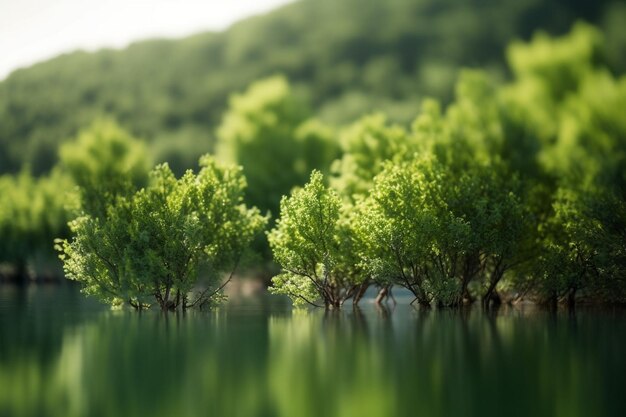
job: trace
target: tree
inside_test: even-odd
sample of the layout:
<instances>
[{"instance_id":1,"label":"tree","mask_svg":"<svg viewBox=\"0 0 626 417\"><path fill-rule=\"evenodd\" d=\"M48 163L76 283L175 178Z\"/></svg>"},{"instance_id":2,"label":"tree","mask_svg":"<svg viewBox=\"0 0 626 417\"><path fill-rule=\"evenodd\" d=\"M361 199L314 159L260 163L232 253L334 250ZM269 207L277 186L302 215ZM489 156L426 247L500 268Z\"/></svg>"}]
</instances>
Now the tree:
<instances>
[{"instance_id":1,"label":"tree","mask_svg":"<svg viewBox=\"0 0 626 417\"><path fill-rule=\"evenodd\" d=\"M497 285L506 271L516 264L524 223L522 206L511 184L505 184L494 167L477 165L467 172L459 176L431 155L425 155L408 162L397 164L387 162L383 171L376 178L370 196L361 202L356 224L360 240L362 261L374 278L405 287L413 293L420 304L429 306L433 301L442 305L457 305L464 301L473 301L468 289L470 283L483 279L488 287L483 298L490 300Z\"/></svg>"},{"instance_id":2,"label":"tree","mask_svg":"<svg viewBox=\"0 0 626 417\"><path fill-rule=\"evenodd\" d=\"M603 39L598 30L579 23L567 36L552 39L544 35L538 36L528 45L517 44L511 47L509 53L517 80L507 92L507 101L522 110L523 117L533 129L541 139L542 145L538 160L552 181L544 181L551 189L541 211L535 211L539 221L535 235L539 249L529 268L539 297L554 305L564 297L571 306L579 295L590 299L619 300L624 298L623 235L619 228L623 221L623 208L626 195L626 126L620 111L626 104L626 78L613 76L602 64ZM532 95L522 94L521 90L533 84Z\"/></svg>"},{"instance_id":3,"label":"tree","mask_svg":"<svg viewBox=\"0 0 626 417\"><path fill-rule=\"evenodd\" d=\"M116 123L109 119L102 119L96 121L86 129L80 132L76 139L63 145L60 149L60 165L71 177L78 187L80 199L80 210L103 219L106 215L107 207L113 203L117 197L129 195L142 186L146 184L148 179L149 163L146 157L146 149L144 144L126 132Z\"/></svg>"},{"instance_id":4,"label":"tree","mask_svg":"<svg viewBox=\"0 0 626 417\"><path fill-rule=\"evenodd\" d=\"M54 258L52 242L54 238L67 237L69 233L67 223L73 212L85 212L104 218L107 204L112 203L118 196L130 194L139 186L145 184L148 173L144 147L110 120L100 120L79 134L76 141L65 144L60 150L62 166L57 166L47 176L33 177L27 168L15 176L4 175L0 179L0 190L3 200L0 210L0 261L13 265L15 274L19 278L24 278L29 274L28 267L32 270L41 262L47 270L36 271L48 274L60 272L45 263ZM76 184L79 191L75 192Z\"/></svg>"},{"instance_id":5,"label":"tree","mask_svg":"<svg viewBox=\"0 0 626 417\"><path fill-rule=\"evenodd\" d=\"M29 267L34 268L38 260L48 261L54 257L51 242L56 237L68 235L67 222L70 217L65 205L72 205L73 196L71 192L73 185L69 177L57 169L46 176L35 178L25 169L16 176L6 175L0 176L0 195L2 199L0 206L0 263L6 263L13 267L13 275L18 279L26 279L30 273ZM42 272L50 274L50 270L36 272Z\"/></svg>"},{"instance_id":6,"label":"tree","mask_svg":"<svg viewBox=\"0 0 626 417\"><path fill-rule=\"evenodd\" d=\"M271 292L288 295L297 306L306 303L317 306L317 299L322 300L326 308L337 308L356 293L359 282L352 279L356 277L348 272L348 265L343 263L348 257L343 241L349 239L349 228L347 223L341 221L342 211L341 200L335 191L325 186L323 176L319 171L313 171L310 180L303 188L294 190L290 197L283 197L281 204L281 214L274 229L268 233L268 238L275 260L283 271L272 279Z\"/></svg>"},{"instance_id":7,"label":"tree","mask_svg":"<svg viewBox=\"0 0 626 417\"><path fill-rule=\"evenodd\" d=\"M318 122L307 121L308 113L304 102L293 93L285 77L276 76L252 84L243 94L233 96L230 101L230 105L217 132L218 138L217 149L219 157L242 165L249 182L247 201L263 210L269 210L274 216L278 213L280 199L284 195L288 194L292 187L304 185L313 168L321 169L329 165L336 155L336 148L333 143L331 133Z\"/></svg>"},{"instance_id":8,"label":"tree","mask_svg":"<svg viewBox=\"0 0 626 417\"><path fill-rule=\"evenodd\" d=\"M552 216L542 224L540 245L542 250L535 264L538 286L542 298L554 306L561 297L566 297L568 304L573 306L579 293L586 294L588 298L623 302L626 296L626 247L625 243L626 204L612 193L605 190L573 189L560 188L555 197Z\"/></svg>"},{"instance_id":9,"label":"tree","mask_svg":"<svg viewBox=\"0 0 626 417\"><path fill-rule=\"evenodd\" d=\"M356 229L362 243L361 252L362 262L370 275L376 280L402 286L412 292L421 305L428 306L433 299L438 302L449 304L459 291L450 269L456 256L462 249L459 245L468 238L469 230L465 222L451 215L437 188L447 181L441 165L432 157L422 157L410 163L396 164L388 162L381 173L377 176L369 198L361 201Z\"/></svg>"},{"instance_id":10,"label":"tree","mask_svg":"<svg viewBox=\"0 0 626 417\"><path fill-rule=\"evenodd\" d=\"M71 227L74 236L70 241L60 240L57 245L68 278L82 282L86 293L96 296L108 303L128 303L137 309L155 300L163 310L183 309L213 301L221 295L220 274L226 271L234 271L244 250L268 220L261 216L256 208L248 209L243 203L245 181L240 168L219 166L209 155L200 159L201 168L196 176L189 170L178 180L166 164L157 166L150 174L151 178L149 185L132 195L119 197L107 203L104 217L86 213L73 221ZM193 293L201 272L209 276L205 290Z\"/></svg>"},{"instance_id":11,"label":"tree","mask_svg":"<svg viewBox=\"0 0 626 417\"><path fill-rule=\"evenodd\" d=\"M601 60L602 36L597 29L583 22L575 24L568 35L557 38L552 38L544 32L537 32L530 43L514 42L507 49L508 62L513 72L518 79L536 79L549 92L549 96L555 101L559 101L572 91L577 90L582 80L596 65Z\"/></svg>"},{"instance_id":12,"label":"tree","mask_svg":"<svg viewBox=\"0 0 626 417\"><path fill-rule=\"evenodd\" d=\"M331 183L346 200L353 201L357 195L365 195L372 185L374 177L383 169L383 162L411 152L406 131L398 125L389 125L386 118L383 114L379 113L364 117L347 128L343 133L340 141L343 153L342 157L334 162L331 169L334 175L331 179Z\"/></svg>"}]
</instances>

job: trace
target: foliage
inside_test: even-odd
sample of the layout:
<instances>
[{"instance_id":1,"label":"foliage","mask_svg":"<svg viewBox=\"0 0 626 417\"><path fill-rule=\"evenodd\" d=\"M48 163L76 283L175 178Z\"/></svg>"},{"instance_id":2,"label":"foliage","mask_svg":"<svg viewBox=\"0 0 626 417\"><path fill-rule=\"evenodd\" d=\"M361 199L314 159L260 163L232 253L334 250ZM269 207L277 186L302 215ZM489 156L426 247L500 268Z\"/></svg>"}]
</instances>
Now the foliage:
<instances>
[{"instance_id":1,"label":"foliage","mask_svg":"<svg viewBox=\"0 0 626 417\"><path fill-rule=\"evenodd\" d=\"M374 114L363 118L346 129L341 137L341 143L343 154L341 158L333 163L332 170L336 175L332 179L332 185L343 195L351 199L366 194L372 184L374 178L382 169L382 163L393 158L398 155L408 151L408 143L407 134L403 128L397 125L388 126L386 118L383 114Z\"/></svg>"},{"instance_id":2,"label":"foliage","mask_svg":"<svg viewBox=\"0 0 626 417\"><path fill-rule=\"evenodd\" d=\"M625 300L626 294L626 254L625 250L626 202L605 191L559 189L555 197L553 214L543 226L541 245L542 251L535 265L537 275L543 278L539 283L543 297L554 302L562 296L567 296L573 303L578 292L582 291L592 298L615 301Z\"/></svg>"},{"instance_id":3,"label":"foliage","mask_svg":"<svg viewBox=\"0 0 626 417\"><path fill-rule=\"evenodd\" d=\"M374 279L400 285L410 290L422 305L430 305L430 296L427 292L426 285L434 286L436 282L447 281L449 277L442 271L443 275L434 276L435 271L427 270L427 259L435 254L435 238L445 238L438 234L447 226L452 233L466 233L463 222L440 224L446 205L432 187L437 177L443 175L440 165L430 158L400 165L388 163L381 174L376 177L375 184L369 198L360 202L356 228L359 241L363 244L360 255L365 268ZM446 253L438 253L443 257Z\"/></svg>"},{"instance_id":4,"label":"foliage","mask_svg":"<svg viewBox=\"0 0 626 417\"><path fill-rule=\"evenodd\" d=\"M272 292L288 295L297 306L306 303L314 305L318 299L322 299L326 307L340 307L343 302L354 294L357 282L350 278L346 266L341 264L348 256L349 247L343 245L343 241L350 238L349 225L341 221L342 211L341 200L335 191L326 187L323 181L323 175L318 171L313 171L310 180L303 188L294 190L290 197L283 197L281 204L281 215L277 222L276 227L268 233L268 239L276 262L280 265L282 272L273 278Z\"/></svg>"},{"instance_id":5,"label":"foliage","mask_svg":"<svg viewBox=\"0 0 626 417\"><path fill-rule=\"evenodd\" d=\"M68 278L82 282L85 292L110 303L127 302L137 308L156 300L162 309L184 308L213 301L220 293L220 274L235 268L245 248L263 227L266 221L255 209L248 209L243 204L245 180L239 168L219 166L209 155L200 159L201 168L197 175L189 170L178 180L165 163L150 172L151 180L148 186L129 196L122 196L107 203L105 217L86 214L73 221L71 227L74 237L70 240L60 240L57 245ZM204 290L192 295L202 270L210 277Z\"/></svg>"},{"instance_id":6,"label":"foliage","mask_svg":"<svg viewBox=\"0 0 626 417\"><path fill-rule=\"evenodd\" d=\"M75 141L64 144L60 149L60 155L61 165L68 173L78 187L80 199L80 209L89 214L103 219L106 215L107 207L113 203L117 197L131 194L138 188L146 184L148 177L148 163L144 144L131 136L112 120L102 120L94 123L79 134Z\"/></svg>"},{"instance_id":7,"label":"foliage","mask_svg":"<svg viewBox=\"0 0 626 417\"><path fill-rule=\"evenodd\" d=\"M432 301L447 305L460 303L465 298L472 299L467 290L470 282L481 279L494 288L504 272L515 263L516 246L520 240L523 223L522 209L518 198L511 189L493 174L490 167L477 166L459 178L454 177L449 168L431 156L400 164L387 163L382 173L376 178L374 187L369 198L363 201L357 229L365 244L362 248L362 260L375 278L405 287L413 293L420 304L429 306ZM486 295L491 296L492 288Z\"/></svg>"},{"instance_id":8,"label":"foliage","mask_svg":"<svg viewBox=\"0 0 626 417\"><path fill-rule=\"evenodd\" d=\"M373 282L382 286L401 285L413 292L420 304L455 305L481 298L486 305L521 296L574 303L577 298L604 301L626 301L626 274L624 247L626 184L626 77L609 64L621 61L610 55L621 48L611 35L584 23L576 23L569 34L553 37L548 32L571 21L553 22L529 41L516 40L506 51L511 79L505 80L490 50L522 26L530 34L529 22L516 13L547 10L533 0L518 1L514 12L508 2L462 5L456 1L396 0L355 6L355 0L313 2L308 0L211 36L211 48L200 35L181 56L199 48L215 59L215 71L231 71L223 78L204 75L199 57L188 70L204 76L202 83L192 76L180 84L161 74L173 101L155 100L144 108L135 105L153 96L139 81L134 99L121 96L102 106L99 86L86 96L96 104L67 121L58 101L53 114L26 105L37 96L28 76L42 70L41 83L47 82L53 63L15 74L0 86L0 118L0 161L13 173L23 161L39 161L58 145L58 131L75 131L104 106L134 132L159 135L153 153L163 160L174 154L177 172L202 149L201 135L218 117L206 109L216 109L230 91L240 91L248 82L283 68L286 75L265 78L232 97L217 133L218 157L241 164L251 183L245 202L277 215L279 198L311 180L282 199L277 226L267 235L281 273L273 279L273 291L289 295L295 301L337 307ZM61 146L61 167L48 177L34 178L26 172L0 180L0 192L10 197L0 210L1 260L20 266L41 243L61 218L59 195L49 190L67 189L70 176L79 187L81 216L72 224L77 238L63 244L67 270L74 279L88 279L87 291L140 306L155 297L164 309L212 298L208 292L188 301L200 275L213 270L207 291L215 291L217 271L226 271L263 221L257 212L243 209L241 174L227 174L206 161L197 177L188 172L179 179L164 165L154 171L148 186L145 145L114 123L105 119L82 132L76 141ZM471 30L460 24L489 10L508 10L493 26L477 25ZM420 26L414 16L439 16L439 10L468 12ZM460 71L454 90L451 83L461 62L495 63L495 67ZM317 20L327 28L310 39L295 29ZM599 5L566 5L553 1L550 10L583 10L595 14ZM45 211L27 204L31 193L54 209L48 225ZM243 29L247 25L274 42L271 52ZM449 58L420 62L419 55L431 57L442 44L448 45ZM417 100L431 82L440 99ZM457 32L466 35L458 48L443 41ZM149 56L162 49L176 49L168 42L151 44ZM217 222L218 199L232 222ZM444 36L426 43L420 29ZM361 117L347 127L329 126L323 119L341 123ZM193 196L221 188L227 200L209 192L204 199ZM25 137L24 145L6 144L9 137ZM373 102L389 114L371 113ZM349 12L353 20L333 25ZM185 150L167 140L184 142ZM142 119L137 108L151 115ZM266 22L280 23L278 31ZM131 47L140 52L148 44ZM417 114L410 126L403 122ZM228 49L218 47L228 38Z\"/></svg>"},{"instance_id":9,"label":"foliage","mask_svg":"<svg viewBox=\"0 0 626 417\"><path fill-rule=\"evenodd\" d=\"M0 172L18 172L24 163L30 163L34 174L40 175L55 166L58 147L97 117L107 115L114 118L132 134L145 139L158 151L159 162L182 158L176 169L190 168L199 155L213 149L213 132L227 107L229 95L270 74L281 73L309 94L314 109L327 120L342 124L384 107L393 121L410 122L418 108L420 98L431 95L448 102L451 98L458 69L467 66L486 68L494 78L502 78L505 71L502 50L513 39L527 39L538 27L553 35L563 33L578 18L601 25L603 15L609 16L604 31L611 46L606 51L614 71L624 71L622 13L614 0L587 2L563 0L488 0L468 2L453 0L397 0L364 2L360 0L304 0L264 15L241 22L220 33L204 33L177 40L152 40L134 43L122 50L107 49L92 53L76 51L13 73L0 83Z\"/></svg>"},{"instance_id":10,"label":"foliage","mask_svg":"<svg viewBox=\"0 0 626 417\"><path fill-rule=\"evenodd\" d=\"M303 184L312 169L327 166L335 156L333 145L329 133L320 125L310 121L303 125L308 113L301 101L292 93L289 85L285 79L278 76L253 83L244 94L232 96L230 106L218 131L218 151L221 157L242 165L250 184L246 200L262 209L276 214L281 196L287 194L293 186Z\"/></svg>"},{"instance_id":11,"label":"foliage","mask_svg":"<svg viewBox=\"0 0 626 417\"><path fill-rule=\"evenodd\" d=\"M626 129L620 111L624 106L623 78L616 78L601 66L598 52L603 47L597 30L579 23L568 36L554 39L538 34L530 44L514 43L509 53L516 80L500 88L481 71L464 71L459 78L453 102L444 109L436 100L426 100L410 131L388 124L383 115L369 116L352 125L342 136L343 157L334 163L332 183L340 192L348 211L349 233L343 241L351 256L334 265L353 264L354 275L383 284L396 284L411 290L420 304L457 305L481 297L485 306L502 302L498 289L513 285L514 290L556 300L566 296L572 304L578 291L588 297L603 300L624 300L625 280L623 222Z\"/></svg>"},{"instance_id":12,"label":"foliage","mask_svg":"<svg viewBox=\"0 0 626 417\"><path fill-rule=\"evenodd\" d=\"M530 43L513 42L508 49L508 61L517 79L534 78L538 80L547 91L549 96L554 100L562 100L567 93L577 89L583 79L600 60L602 40L598 30L586 24L578 22L572 29L568 36L555 39L542 32L536 33Z\"/></svg>"},{"instance_id":13,"label":"foliage","mask_svg":"<svg viewBox=\"0 0 626 417\"><path fill-rule=\"evenodd\" d=\"M0 194L2 201L0 207L0 263L5 263L13 266L17 278L24 279L29 274L28 267L35 268L35 260L45 260L53 254L51 242L53 238L67 235L67 228L68 214L65 208L66 204L71 204L73 197L71 193L72 187L72 181L57 169L47 176L38 178L33 177L26 169L15 176L7 175L0 176Z\"/></svg>"},{"instance_id":14,"label":"foliage","mask_svg":"<svg viewBox=\"0 0 626 417\"><path fill-rule=\"evenodd\" d=\"M536 213L539 222L536 233L537 244L536 257L527 272L542 298L554 302L565 296L572 304L578 294L593 299L624 301L623 234L619 226L623 220L623 207L625 199L626 129L621 110L626 102L626 80L624 76L614 77L602 66L601 53L603 45L601 36L594 29L584 25L577 25L569 36L558 39L550 39L544 36L537 37L529 46L518 45L513 50L528 70L520 72L518 84L506 92L506 100L522 110L532 134L536 134L541 145L538 157L539 166L553 179L545 182L553 191L538 207L542 209ZM532 98L519 94L524 85L535 85Z\"/></svg>"}]
</instances>

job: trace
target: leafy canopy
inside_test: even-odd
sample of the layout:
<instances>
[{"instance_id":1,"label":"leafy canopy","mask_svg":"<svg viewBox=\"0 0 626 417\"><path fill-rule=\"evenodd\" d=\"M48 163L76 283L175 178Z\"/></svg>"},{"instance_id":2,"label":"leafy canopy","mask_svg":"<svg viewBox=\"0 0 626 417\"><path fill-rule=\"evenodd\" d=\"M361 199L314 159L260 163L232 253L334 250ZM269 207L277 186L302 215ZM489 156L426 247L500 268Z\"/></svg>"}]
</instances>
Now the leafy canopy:
<instances>
[{"instance_id":1,"label":"leafy canopy","mask_svg":"<svg viewBox=\"0 0 626 417\"><path fill-rule=\"evenodd\" d=\"M297 306L306 303L315 305L318 299L322 299L326 307L338 307L356 291L356 284L346 272L345 260L351 260L347 252L351 248L343 243L350 239L349 225L341 219L346 212L342 210L341 200L335 191L325 186L323 176L319 171L313 171L310 180L303 188L294 190L290 197L283 197L281 204L281 215L277 222L276 227L268 233L268 239L276 262L280 265L282 272L272 279L273 286L271 290L275 293L288 295Z\"/></svg>"},{"instance_id":2,"label":"leafy canopy","mask_svg":"<svg viewBox=\"0 0 626 417\"><path fill-rule=\"evenodd\" d=\"M81 131L76 139L63 145L60 149L60 163L62 167L71 177L78 187L80 197L81 209L87 213L100 217L105 217L107 206L113 203L117 197L130 194L140 187L146 184L148 179L149 163L146 157L146 149L144 144L129 134L116 123L109 119L102 119L95 122L85 130Z\"/></svg>"},{"instance_id":3,"label":"leafy canopy","mask_svg":"<svg viewBox=\"0 0 626 417\"><path fill-rule=\"evenodd\" d=\"M276 76L252 84L243 94L235 95L231 98L229 107L218 130L218 140L217 147L220 157L242 165L249 181L247 200L262 209L277 215L281 196L288 194L292 187L304 183L312 169L326 167L336 155L336 148L332 140L332 133L319 122L307 121L308 111L301 100L291 90L290 86L284 77Z\"/></svg>"},{"instance_id":4,"label":"leafy canopy","mask_svg":"<svg viewBox=\"0 0 626 417\"><path fill-rule=\"evenodd\" d=\"M189 170L178 180L166 164L160 165L151 171L149 185L132 195L120 197L107 204L105 217L85 214L73 221L71 227L74 237L70 240L59 241L57 247L60 252L68 278L84 283L85 292L110 303L127 302L137 308L155 301L164 309L184 308L213 301L219 294L221 273L233 270L255 234L262 230L267 220L255 208L249 209L242 203L246 183L240 168L219 166L210 155L200 158L200 170L197 175ZM201 272L208 277L204 291L193 293Z\"/></svg>"},{"instance_id":5,"label":"leafy canopy","mask_svg":"<svg viewBox=\"0 0 626 417\"><path fill-rule=\"evenodd\" d=\"M6 175L0 176L0 195L2 199L0 206L0 263L7 263L12 265L16 268L15 275L26 274L27 263L31 266L36 258L49 256L53 255L51 242L53 238L68 235L67 224L69 216L65 205L72 205L73 196L71 192L73 185L71 179L58 169L46 176L37 178L25 169L16 176Z\"/></svg>"}]
</instances>

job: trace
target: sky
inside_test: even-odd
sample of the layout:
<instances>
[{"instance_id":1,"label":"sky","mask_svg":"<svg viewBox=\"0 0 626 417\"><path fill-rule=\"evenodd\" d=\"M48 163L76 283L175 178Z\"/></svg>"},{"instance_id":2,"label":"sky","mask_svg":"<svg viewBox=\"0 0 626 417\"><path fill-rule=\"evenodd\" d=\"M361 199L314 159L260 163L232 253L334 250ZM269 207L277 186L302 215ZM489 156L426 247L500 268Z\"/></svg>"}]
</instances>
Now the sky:
<instances>
[{"instance_id":1,"label":"sky","mask_svg":"<svg viewBox=\"0 0 626 417\"><path fill-rule=\"evenodd\" d=\"M180 37L207 30L221 30L243 18L268 11L291 1L286 0L8 0L0 0L0 81L12 71L75 49L94 50L105 47L121 48L134 41L157 37Z\"/></svg>"}]
</instances>

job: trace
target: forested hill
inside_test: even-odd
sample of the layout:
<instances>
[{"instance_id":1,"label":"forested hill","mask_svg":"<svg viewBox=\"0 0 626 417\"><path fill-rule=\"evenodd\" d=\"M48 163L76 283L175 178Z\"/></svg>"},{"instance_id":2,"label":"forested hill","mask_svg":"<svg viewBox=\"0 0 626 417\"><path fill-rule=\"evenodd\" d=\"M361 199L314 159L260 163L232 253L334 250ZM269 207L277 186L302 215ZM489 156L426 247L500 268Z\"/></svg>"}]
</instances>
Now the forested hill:
<instances>
[{"instance_id":1,"label":"forested hill","mask_svg":"<svg viewBox=\"0 0 626 417\"><path fill-rule=\"evenodd\" d=\"M416 115L420 97L431 95L447 101L460 66L479 66L487 69L496 77L506 77L503 52L507 43L516 38L528 38L537 28L552 33L565 33L575 20L583 19L598 25L608 39L607 60L617 70L624 70L624 21L626 10L622 2L563 0L303 0L265 15L245 20L220 33L205 33L179 40L154 40L135 43L123 50L102 50L95 53L75 52L14 72L0 84L0 172L15 172L27 163L35 174L46 172L56 163L58 145L101 114L112 116L133 133L151 142L155 157L182 166L213 147L214 131L221 118L230 94L243 89L256 79L277 73L285 74L320 117L330 123L342 123L375 108L385 110L395 120L407 121Z\"/></svg>"}]
</instances>

